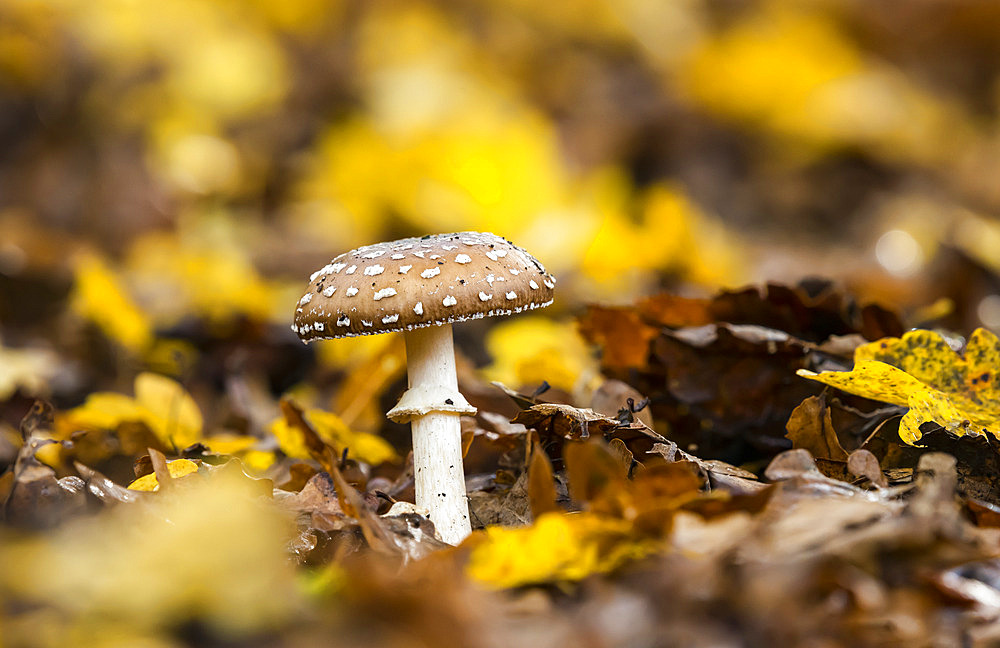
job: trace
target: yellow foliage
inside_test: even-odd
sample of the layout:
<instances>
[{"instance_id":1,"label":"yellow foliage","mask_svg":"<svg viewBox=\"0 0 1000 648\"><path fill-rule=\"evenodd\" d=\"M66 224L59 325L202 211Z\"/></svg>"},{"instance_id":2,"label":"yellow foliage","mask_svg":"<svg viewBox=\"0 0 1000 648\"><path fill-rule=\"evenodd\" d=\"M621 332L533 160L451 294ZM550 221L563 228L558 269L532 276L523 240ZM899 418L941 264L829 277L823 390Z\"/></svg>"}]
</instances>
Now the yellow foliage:
<instances>
[{"instance_id":1,"label":"yellow foliage","mask_svg":"<svg viewBox=\"0 0 1000 648\"><path fill-rule=\"evenodd\" d=\"M945 111L890 68L865 59L856 46L836 28L836 22L821 13L800 10L775 2L697 47L682 70L683 81L693 98L711 111L762 128L794 141L822 148L850 144L877 144L888 154L911 153L918 156L935 155L932 145L945 146L948 142L928 139L945 125Z\"/></svg>"},{"instance_id":2,"label":"yellow foliage","mask_svg":"<svg viewBox=\"0 0 1000 648\"><path fill-rule=\"evenodd\" d=\"M489 379L513 386L536 386L547 380L552 386L571 392L580 386L580 382L596 375L596 366L574 322L557 322L545 316L531 315L501 322L489 330L485 346L493 358L493 363L484 370Z\"/></svg>"},{"instance_id":3,"label":"yellow foliage","mask_svg":"<svg viewBox=\"0 0 1000 648\"><path fill-rule=\"evenodd\" d=\"M305 418L321 438L341 453L347 447L349 458L375 465L389 461L396 461L398 456L390 444L380 437L373 434L352 431L337 414L317 409L309 409L304 414ZM301 432L286 422L283 417L271 422L270 430L278 440L280 448L287 456L305 459L311 458Z\"/></svg>"},{"instance_id":4,"label":"yellow foliage","mask_svg":"<svg viewBox=\"0 0 1000 648\"><path fill-rule=\"evenodd\" d=\"M248 486L244 476L216 470L203 479L187 479L153 499L135 505L115 507L100 514L69 522L58 530L28 542L0 545L0 587L60 611L50 631L88 626L98 632L82 642L62 645L85 645L108 632L164 630L195 617L223 636L259 632L286 618L298 601L293 565L286 557L286 542L293 532L287 517L258 495L260 490Z\"/></svg>"},{"instance_id":5,"label":"yellow foliage","mask_svg":"<svg viewBox=\"0 0 1000 648\"><path fill-rule=\"evenodd\" d=\"M991 433L1000 439L1000 389L997 384L1000 367L1000 338L986 329L977 329L970 338L963 355L956 354L939 334L926 330L909 331L900 338L887 338L861 346L855 352L855 366L851 372L824 372L819 374L799 369L800 375L858 395L910 408L900 423L900 436L907 443L914 444L921 438L920 425L931 421L958 435Z\"/></svg>"},{"instance_id":6,"label":"yellow foliage","mask_svg":"<svg viewBox=\"0 0 1000 648\"><path fill-rule=\"evenodd\" d=\"M474 545L466 571L468 576L491 588L509 588L532 584L560 581L576 581L593 574L611 571L629 561L643 557L660 549L661 542L636 539L630 522L586 513L565 514L552 512L540 516L532 526L519 528L487 527L484 538Z\"/></svg>"},{"instance_id":7,"label":"yellow foliage","mask_svg":"<svg viewBox=\"0 0 1000 648\"><path fill-rule=\"evenodd\" d=\"M180 478L198 471L198 464L187 459L179 459L177 460L168 462L168 471L172 478ZM153 492L158 491L160 486L154 472L135 479L127 488L138 491Z\"/></svg>"},{"instance_id":8,"label":"yellow foliage","mask_svg":"<svg viewBox=\"0 0 1000 648\"><path fill-rule=\"evenodd\" d=\"M203 439L203 444L213 452L224 455L235 455L249 449L255 445L258 441L256 437L241 434L229 433L217 433Z\"/></svg>"},{"instance_id":9,"label":"yellow foliage","mask_svg":"<svg viewBox=\"0 0 1000 648\"><path fill-rule=\"evenodd\" d=\"M65 413L61 426L111 430L126 422L139 422L145 424L166 447L181 449L193 444L200 438L203 422L201 413L196 403L180 384L167 377L147 372L138 375L134 382L135 397L106 392L96 392L88 396L84 404Z\"/></svg>"},{"instance_id":10,"label":"yellow foliage","mask_svg":"<svg viewBox=\"0 0 1000 648\"><path fill-rule=\"evenodd\" d=\"M161 325L170 326L183 317L196 313L217 326L222 326L241 314L257 321L285 321L289 303L294 303L295 297L286 297L285 285L263 279L247 255L247 248L238 241L239 234L229 220L223 217L213 220L207 219L200 226L177 236L159 233L147 234L133 243L127 262L129 271L143 289L142 299ZM302 286L296 281L294 291L298 292Z\"/></svg>"},{"instance_id":11,"label":"yellow foliage","mask_svg":"<svg viewBox=\"0 0 1000 648\"><path fill-rule=\"evenodd\" d=\"M133 353L140 353L149 346L153 339L152 325L145 313L139 309L122 287L112 270L99 257L87 254L80 257L74 267L74 286L72 304L75 312L96 324L108 337Z\"/></svg>"},{"instance_id":12,"label":"yellow foliage","mask_svg":"<svg viewBox=\"0 0 1000 648\"><path fill-rule=\"evenodd\" d=\"M640 197L639 207L642 217L638 222L629 216L629 186L619 182L619 187L603 201L604 218L583 257L582 268L587 277L610 292L626 296L635 291L635 286L651 279L657 270L672 272L693 282L707 285L734 284L743 280L743 252L737 239L729 234L720 223L701 212L678 188L664 185L653 186Z\"/></svg>"}]
</instances>

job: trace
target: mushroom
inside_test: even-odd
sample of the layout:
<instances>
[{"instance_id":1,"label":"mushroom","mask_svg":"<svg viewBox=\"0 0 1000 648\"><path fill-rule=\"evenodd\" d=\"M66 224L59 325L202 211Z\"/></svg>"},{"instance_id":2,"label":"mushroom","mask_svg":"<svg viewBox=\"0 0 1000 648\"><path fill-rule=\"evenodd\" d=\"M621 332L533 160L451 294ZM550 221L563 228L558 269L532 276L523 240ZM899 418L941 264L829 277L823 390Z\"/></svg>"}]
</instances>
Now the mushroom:
<instances>
[{"instance_id":1,"label":"mushroom","mask_svg":"<svg viewBox=\"0 0 1000 648\"><path fill-rule=\"evenodd\" d=\"M407 359L408 388L386 416L397 423L412 423L416 505L427 511L442 540L457 545L471 532L462 458L460 416L477 412L458 391L451 323L484 317L506 315L551 305L555 280L535 257L504 239L489 233L461 232L404 239L362 247L338 256L311 276L308 290L298 302L292 328L304 342L401 331L404 335Z\"/></svg>"}]
</instances>

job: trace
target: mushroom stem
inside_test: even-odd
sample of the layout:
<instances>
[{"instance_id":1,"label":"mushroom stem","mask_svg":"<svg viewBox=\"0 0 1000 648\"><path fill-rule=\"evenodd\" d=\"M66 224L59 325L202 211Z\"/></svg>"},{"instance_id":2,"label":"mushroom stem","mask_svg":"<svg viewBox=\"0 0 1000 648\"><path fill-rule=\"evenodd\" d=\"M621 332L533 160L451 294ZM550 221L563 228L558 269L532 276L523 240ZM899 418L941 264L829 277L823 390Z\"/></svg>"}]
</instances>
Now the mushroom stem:
<instances>
[{"instance_id":1,"label":"mushroom stem","mask_svg":"<svg viewBox=\"0 0 1000 648\"><path fill-rule=\"evenodd\" d=\"M411 417L416 505L428 511L429 516L442 540L452 544L459 544L471 531L463 465L460 419L460 413L436 410L429 404L429 412ZM432 393L451 392L464 402L458 392L451 324L413 329L404 333L410 391Z\"/></svg>"}]
</instances>

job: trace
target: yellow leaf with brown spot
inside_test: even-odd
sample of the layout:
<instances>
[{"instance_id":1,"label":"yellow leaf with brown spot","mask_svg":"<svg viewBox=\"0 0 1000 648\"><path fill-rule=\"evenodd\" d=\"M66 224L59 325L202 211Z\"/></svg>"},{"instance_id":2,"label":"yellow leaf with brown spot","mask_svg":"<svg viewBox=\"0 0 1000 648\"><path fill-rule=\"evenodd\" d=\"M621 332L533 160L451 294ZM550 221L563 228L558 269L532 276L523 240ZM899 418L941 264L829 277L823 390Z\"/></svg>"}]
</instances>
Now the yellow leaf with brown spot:
<instances>
[{"instance_id":1,"label":"yellow leaf with brown spot","mask_svg":"<svg viewBox=\"0 0 1000 648\"><path fill-rule=\"evenodd\" d=\"M609 572L632 560L641 558L661 549L661 542L636 538L631 523L625 520L585 513L566 514L553 512L541 515L532 526L515 528L491 526L474 546L466 570L468 576L491 588L508 588L539 583L580 580L592 574Z\"/></svg>"},{"instance_id":2,"label":"yellow leaf with brown spot","mask_svg":"<svg viewBox=\"0 0 1000 648\"><path fill-rule=\"evenodd\" d=\"M886 338L859 347L855 353L855 367L849 372L825 372L818 374L800 369L799 375L857 395L910 408L900 423L899 435L906 443L915 444L921 437L920 426L931 421L957 435L990 433L1000 439L1000 391L997 387L997 374L1000 370L1000 342L996 335L985 329L978 329L971 335L963 355L956 353L941 336L932 331L917 330L906 333L900 338Z\"/></svg>"}]
</instances>

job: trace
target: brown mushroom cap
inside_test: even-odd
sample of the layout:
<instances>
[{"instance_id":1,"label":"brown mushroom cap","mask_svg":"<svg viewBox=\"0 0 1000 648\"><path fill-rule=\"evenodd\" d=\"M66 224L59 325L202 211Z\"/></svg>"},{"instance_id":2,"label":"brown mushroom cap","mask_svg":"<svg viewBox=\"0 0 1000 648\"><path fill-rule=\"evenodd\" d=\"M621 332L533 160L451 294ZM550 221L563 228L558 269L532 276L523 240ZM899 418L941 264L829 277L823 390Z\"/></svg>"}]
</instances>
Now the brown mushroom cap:
<instances>
[{"instance_id":1,"label":"brown mushroom cap","mask_svg":"<svg viewBox=\"0 0 1000 648\"><path fill-rule=\"evenodd\" d=\"M534 257L505 239L489 233L460 232L405 239L362 247L338 256L311 276L308 290L298 303L292 329L304 341L384 333L455 322L488 316L507 315L552 304L555 280Z\"/></svg>"}]
</instances>

